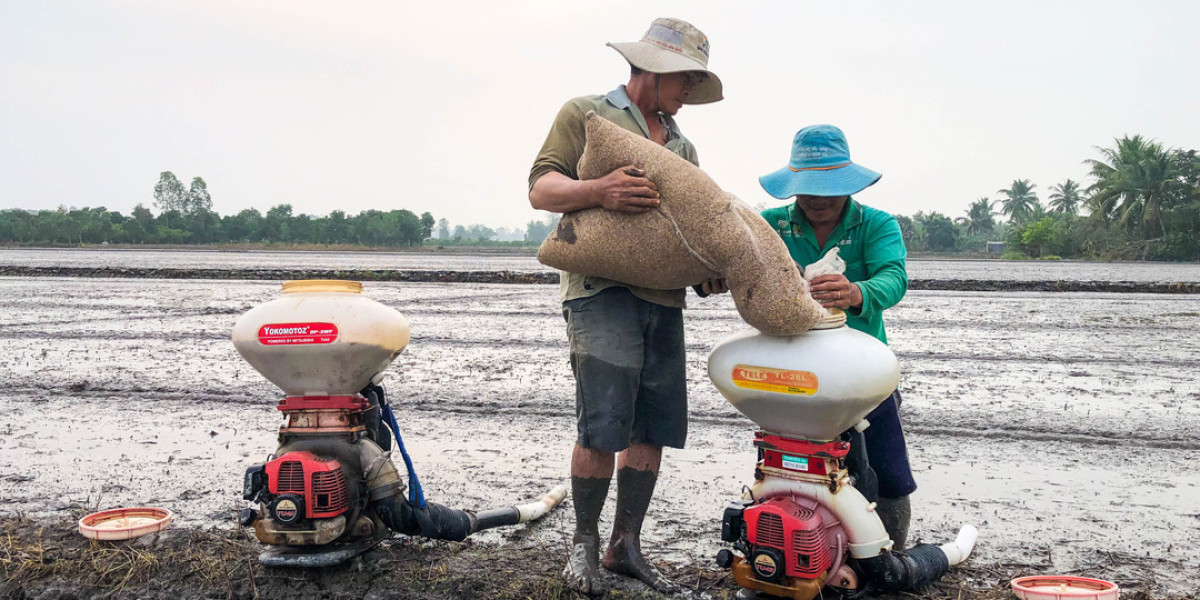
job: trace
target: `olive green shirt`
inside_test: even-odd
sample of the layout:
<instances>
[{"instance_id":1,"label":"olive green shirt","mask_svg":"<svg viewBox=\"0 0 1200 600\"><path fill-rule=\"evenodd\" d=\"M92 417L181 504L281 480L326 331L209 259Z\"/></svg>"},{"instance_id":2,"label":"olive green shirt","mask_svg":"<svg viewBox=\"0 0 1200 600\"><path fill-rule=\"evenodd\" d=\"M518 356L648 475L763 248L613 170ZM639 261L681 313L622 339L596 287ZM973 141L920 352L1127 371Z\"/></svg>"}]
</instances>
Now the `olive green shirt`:
<instances>
[{"instance_id":1,"label":"olive green shirt","mask_svg":"<svg viewBox=\"0 0 1200 600\"><path fill-rule=\"evenodd\" d=\"M649 138L649 130L641 112L628 96L624 84L608 94L575 98L566 102L560 110L530 171L528 183L530 190L540 177L550 172L561 173L573 179L579 179L577 166L586 144L585 117L590 110L625 129ZM560 288L563 301L592 296L607 288L617 286L626 287L637 297L660 305L683 308L685 304L685 290L659 290L639 287L604 278L563 271L560 275ZM694 146L680 132L670 115L661 115L670 137L665 147L698 167L698 157Z\"/></svg>"}]
</instances>

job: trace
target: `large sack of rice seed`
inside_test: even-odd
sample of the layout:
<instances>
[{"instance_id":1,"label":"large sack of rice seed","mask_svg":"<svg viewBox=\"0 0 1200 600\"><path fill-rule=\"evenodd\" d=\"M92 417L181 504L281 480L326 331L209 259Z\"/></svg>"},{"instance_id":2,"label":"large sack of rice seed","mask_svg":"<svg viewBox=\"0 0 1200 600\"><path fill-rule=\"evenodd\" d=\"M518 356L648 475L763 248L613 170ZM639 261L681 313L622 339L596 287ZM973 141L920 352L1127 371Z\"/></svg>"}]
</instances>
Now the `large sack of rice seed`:
<instances>
[{"instance_id":1,"label":"large sack of rice seed","mask_svg":"<svg viewBox=\"0 0 1200 600\"><path fill-rule=\"evenodd\" d=\"M661 207L648 212L635 214L595 208L563 214L555 231L542 243L537 257L543 264L566 271L601 277L652 289L682 289L715 278L725 278L740 316L751 326L770 335L795 335L810 329L824 314L824 310L811 296L806 282L773 228L742 201L726 193L699 168L652 142L589 112L586 118L586 146L577 168L581 179L599 178L622 166L637 165L659 188Z\"/></svg>"}]
</instances>

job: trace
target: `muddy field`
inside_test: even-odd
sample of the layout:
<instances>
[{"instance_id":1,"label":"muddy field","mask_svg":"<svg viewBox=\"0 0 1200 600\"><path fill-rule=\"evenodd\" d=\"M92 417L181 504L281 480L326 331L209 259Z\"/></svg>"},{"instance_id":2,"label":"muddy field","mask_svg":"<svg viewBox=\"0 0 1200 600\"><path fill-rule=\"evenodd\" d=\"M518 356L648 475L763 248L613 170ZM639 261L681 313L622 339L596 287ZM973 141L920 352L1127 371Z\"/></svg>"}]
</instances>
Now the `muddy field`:
<instances>
[{"instance_id":1,"label":"muddy field","mask_svg":"<svg viewBox=\"0 0 1200 600\"><path fill-rule=\"evenodd\" d=\"M539 263L533 249L511 249L487 253L463 249L446 249L441 251L375 252L171 250L0 248L0 275L6 269L30 271L50 275L54 269L90 272L106 269L119 270L174 269L192 272L208 270L225 271L227 275L247 271L297 269L309 271L393 270L404 272L422 271L427 272L553 274L554 270ZM1116 284L1129 283L1200 285L1200 263L1176 263L1056 261L1029 261L916 259L909 257L907 268L910 279L916 282L966 282L989 281L1026 282L1080 282Z\"/></svg>"},{"instance_id":2,"label":"muddy field","mask_svg":"<svg viewBox=\"0 0 1200 600\"><path fill-rule=\"evenodd\" d=\"M1200 420L1200 295L914 291L888 315L889 337L903 369L904 415L919 489L914 496L913 537L938 544L952 537L963 522L980 527L976 553L950 580L965 597L998 597L1010 576L1035 573L1069 573L1118 580L1128 597L1183 598L1200 594L1200 451L1193 428ZM311 591L354 573L283 575L246 566L255 548L235 526L243 470L274 451L278 392L239 358L228 339L232 323L246 310L277 295L280 282L45 278L0 278L0 514L10 535L9 558L0 548L0 565L11 581L0 592L11 597L61 597L63 575L13 570L12 536L39 528L61 553L98 551L74 539L68 518L94 508L153 504L175 510L174 541L202 534L237 545L232 568L250 569L247 582L217 588L216 597L270 597L303 579L310 587L299 597L342 597ZM408 448L430 499L462 508L488 508L531 499L568 479L567 456L574 436L573 395L556 286L376 282L367 284L365 294L403 312L413 325L413 339L386 381ZM659 493L648 517L645 544L664 566L695 581L692 597L725 597L732 587L713 568L723 507L753 475L753 425L726 404L704 375L707 352L722 338L744 327L728 297L690 300L686 315L692 420L688 448L666 453ZM570 506L534 526L484 534L468 545L398 541L362 571L419 560L413 556L444 556L437 585L409 597L557 597L555 558L570 539ZM532 583L508 595L460 584L489 578L469 564L504 565L510 579L527 570ZM144 586L123 589L157 598Z\"/></svg>"}]
</instances>

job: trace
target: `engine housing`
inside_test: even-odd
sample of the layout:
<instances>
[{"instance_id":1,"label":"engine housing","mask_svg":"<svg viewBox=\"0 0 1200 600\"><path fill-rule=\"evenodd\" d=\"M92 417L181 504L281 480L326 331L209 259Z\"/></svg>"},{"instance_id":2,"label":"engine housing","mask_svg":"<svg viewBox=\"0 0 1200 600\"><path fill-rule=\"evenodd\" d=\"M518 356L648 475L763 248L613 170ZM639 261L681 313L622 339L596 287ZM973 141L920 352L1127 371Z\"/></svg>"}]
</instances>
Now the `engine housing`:
<instances>
[{"instance_id":1,"label":"engine housing","mask_svg":"<svg viewBox=\"0 0 1200 600\"><path fill-rule=\"evenodd\" d=\"M832 565L828 538L821 514L817 511L801 505L790 497L780 496L768 500L746 509L743 518L746 527L747 541L753 549L748 557L754 572L765 581L777 582L784 577L814 579L826 573ZM773 564L779 558L783 558L783 565Z\"/></svg>"}]
</instances>

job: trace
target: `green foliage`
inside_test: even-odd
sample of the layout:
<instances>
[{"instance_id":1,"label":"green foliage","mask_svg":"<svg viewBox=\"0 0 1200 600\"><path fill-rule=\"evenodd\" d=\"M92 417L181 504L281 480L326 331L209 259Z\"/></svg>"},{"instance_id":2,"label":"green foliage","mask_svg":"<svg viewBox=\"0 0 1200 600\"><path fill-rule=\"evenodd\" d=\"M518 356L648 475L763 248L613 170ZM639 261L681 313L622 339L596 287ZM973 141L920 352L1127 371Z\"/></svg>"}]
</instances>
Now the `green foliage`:
<instances>
[{"instance_id":1,"label":"green foliage","mask_svg":"<svg viewBox=\"0 0 1200 600\"><path fill-rule=\"evenodd\" d=\"M1172 150L1137 136L1118 139L1114 148L1099 148L1102 160L1088 160L1094 180L1088 187L1069 179L1050 188L1050 212L1041 205L1030 180L1014 180L1008 188L999 190L1001 213L1010 217L1007 223L994 223L991 200L983 197L970 204L965 217L956 218L952 232L939 213L918 213L912 217L897 216L907 247L915 251L980 252L988 241L1003 239L1008 246L1002 258L1011 259L1175 260L1180 261L1200 261L1200 161L1195 150ZM1088 215L1079 215L1080 208L1087 208Z\"/></svg>"},{"instance_id":2,"label":"green foliage","mask_svg":"<svg viewBox=\"0 0 1200 600\"><path fill-rule=\"evenodd\" d=\"M893 215L901 230L903 240L907 248L914 251L919 241L917 231L912 219L906 216L900 215Z\"/></svg>"},{"instance_id":3,"label":"green foliage","mask_svg":"<svg viewBox=\"0 0 1200 600\"><path fill-rule=\"evenodd\" d=\"M959 221L966 226L966 235L974 235L990 233L995 229L996 225L994 218L993 203L989 198L983 197L971 203L967 211L967 215L965 219Z\"/></svg>"},{"instance_id":4,"label":"green foliage","mask_svg":"<svg viewBox=\"0 0 1200 600\"><path fill-rule=\"evenodd\" d=\"M234 215L221 218L226 241L236 243L248 243L261 241L263 229L263 216L255 209L245 209Z\"/></svg>"},{"instance_id":5,"label":"green foliage","mask_svg":"<svg viewBox=\"0 0 1200 600\"><path fill-rule=\"evenodd\" d=\"M221 244L234 243L357 245L373 247L419 247L428 236L425 226L436 222L431 215L424 219L407 210L401 209L385 212L370 209L352 217L337 209L324 218L295 213L291 204L280 204L270 208L264 216L254 209L245 209L234 215L222 216L209 210L199 210L189 213L173 210L155 216L139 204L129 217L102 208L62 209L50 211L0 210L0 242L30 245L130 244ZM532 245L525 242L500 242L493 240L497 232L483 225L472 225L467 228L459 227L464 233L461 245Z\"/></svg>"},{"instance_id":6,"label":"green foliage","mask_svg":"<svg viewBox=\"0 0 1200 600\"><path fill-rule=\"evenodd\" d=\"M1078 183L1068 178L1064 183L1051 187L1050 206L1053 212L1072 215L1077 214L1079 208L1083 203L1082 191Z\"/></svg>"},{"instance_id":7,"label":"green foliage","mask_svg":"<svg viewBox=\"0 0 1200 600\"><path fill-rule=\"evenodd\" d=\"M1089 204L1090 210L1114 222L1145 239L1165 234L1161 218L1164 203L1171 201L1175 191L1176 163L1172 160L1170 152L1157 143L1135 135L1116 139L1114 148L1096 148L1103 155L1101 160L1090 159L1086 161L1096 182L1088 189L1092 192Z\"/></svg>"},{"instance_id":8,"label":"green foliage","mask_svg":"<svg viewBox=\"0 0 1200 600\"><path fill-rule=\"evenodd\" d=\"M475 224L466 228L462 237L467 240L475 242L484 242L492 240L496 235L495 230L483 225Z\"/></svg>"},{"instance_id":9,"label":"green foliage","mask_svg":"<svg viewBox=\"0 0 1200 600\"><path fill-rule=\"evenodd\" d=\"M557 225L560 215L552 214L544 217L542 220L532 220L527 223L524 237L524 241L539 244L543 241L553 232Z\"/></svg>"},{"instance_id":10,"label":"green foliage","mask_svg":"<svg viewBox=\"0 0 1200 600\"><path fill-rule=\"evenodd\" d=\"M1195 150L1184 151L1167 149L1157 142L1134 135L1116 139L1114 148L1097 148L1103 158L1086 161L1096 181L1088 188L1092 194L1088 202L1089 209L1107 222L1130 235L1131 242L1140 252L1140 258L1166 258L1194 260L1198 256L1191 241L1200 234L1200 169Z\"/></svg>"},{"instance_id":11,"label":"green foliage","mask_svg":"<svg viewBox=\"0 0 1200 600\"><path fill-rule=\"evenodd\" d=\"M997 190L997 193L1004 195L1004 199L1000 200L1002 207L1001 212L1009 217L1012 222L1016 224L1025 223L1040 218L1043 209L1037 196L1033 190L1036 186L1028 180L1014 180L1009 188Z\"/></svg>"},{"instance_id":12,"label":"green foliage","mask_svg":"<svg viewBox=\"0 0 1200 600\"><path fill-rule=\"evenodd\" d=\"M265 215L261 226L262 230L261 237L266 240L278 242L289 243L293 241L291 230L292 215L293 210L291 204L281 204L270 208Z\"/></svg>"},{"instance_id":13,"label":"green foliage","mask_svg":"<svg viewBox=\"0 0 1200 600\"><path fill-rule=\"evenodd\" d=\"M1065 234L1061 223L1049 216L1015 231L1019 231L1019 245L1025 254L1036 257L1044 256L1053 249L1060 247Z\"/></svg>"},{"instance_id":14,"label":"green foliage","mask_svg":"<svg viewBox=\"0 0 1200 600\"><path fill-rule=\"evenodd\" d=\"M1114 149L1099 149L1103 159L1088 161L1094 181L1086 187L1069 179L1050 188L1050 213L1043 208L1029 180L1014 180L996 203L985 196L971 202L963 217L952 219L938 212L895 216L910 251L984 253L987 241L1006 241L1005 259L1200 260L1200 161L1195 150L1172 150L1137 136L1117 139ZM482 224L454 225L429 213L418 216L409 210L368 210L353 216L336 209L327 216L295 215L291 204L278 204L262 214L254 208L222 217L211 210L212 202L205 180L196 176L186 190L173 173L165 171L154 188L154 206L160 210L157 216L142 204L136 205L129 216L100 207L29 211L16 209L0 210L0 243L31 245L128 244L242 244L360 245L374 247L455 246L535 247L557 226L558 214L529 221L523 231L491 228ZM995 221L997 204L1010 221Z\"/></svg>"},{"instance_id":15,"label":"green foliage","mask_svg":"<svg viewBox=\"0 0 1200 600\"><path fill-rule=\"evenodd\" d=\"M170 170L160 173L160 179L154 187L154 204L161 212L182 211L187 199L187 193L182 184Z\"/></svg>"},{"instance_id":16,"label":"green foliage","mask_svg":"<svg viewBox=\"0 0 1200 600\"><path fill-rule=\"evenodd\" d=\"M431 213L425 212L420 216L421 238L426 239L431 237L433 228L435 224L435 220Z\"/></svg>"},{"instance_id":17,"label":"green foliage","mask_svg":"<svg viewBox=\"0 0 1200 600\"><path fill-rule=\"evenodd\" d=\"M207 212L211 212L212 202L211 197L207 189L206 181L199 177L195 177L192 181L189 189L184 198L180 211L185 214L193 214Z\"/></svg>"},{"instance_id":18,"label":"green foliage","mask_svg":"<svg viewBox=\"0 0 1200 600\"><path fill-rule=\"evenodd\" d=\"M958 247L960 233L952 220L939 212L934 212L927 215L919 212L914 216L913 221L918 233L918 240L923 249L936 252L955 251Z\"/></svg>"},{"instance_id":19,"label":"green foliage","mask_svg":"<svg viewBox=\"0 0 1200 600\"><path fill-rule=\"evenodd\" d=\"M1173 261L1194 261L1200 258L1200 237L1196 233L1172 232L1165 235L1161 244L1156 246L1157 250L1153 254L1153 258L1160 260Z\"/></svg>"}]
</instances>

